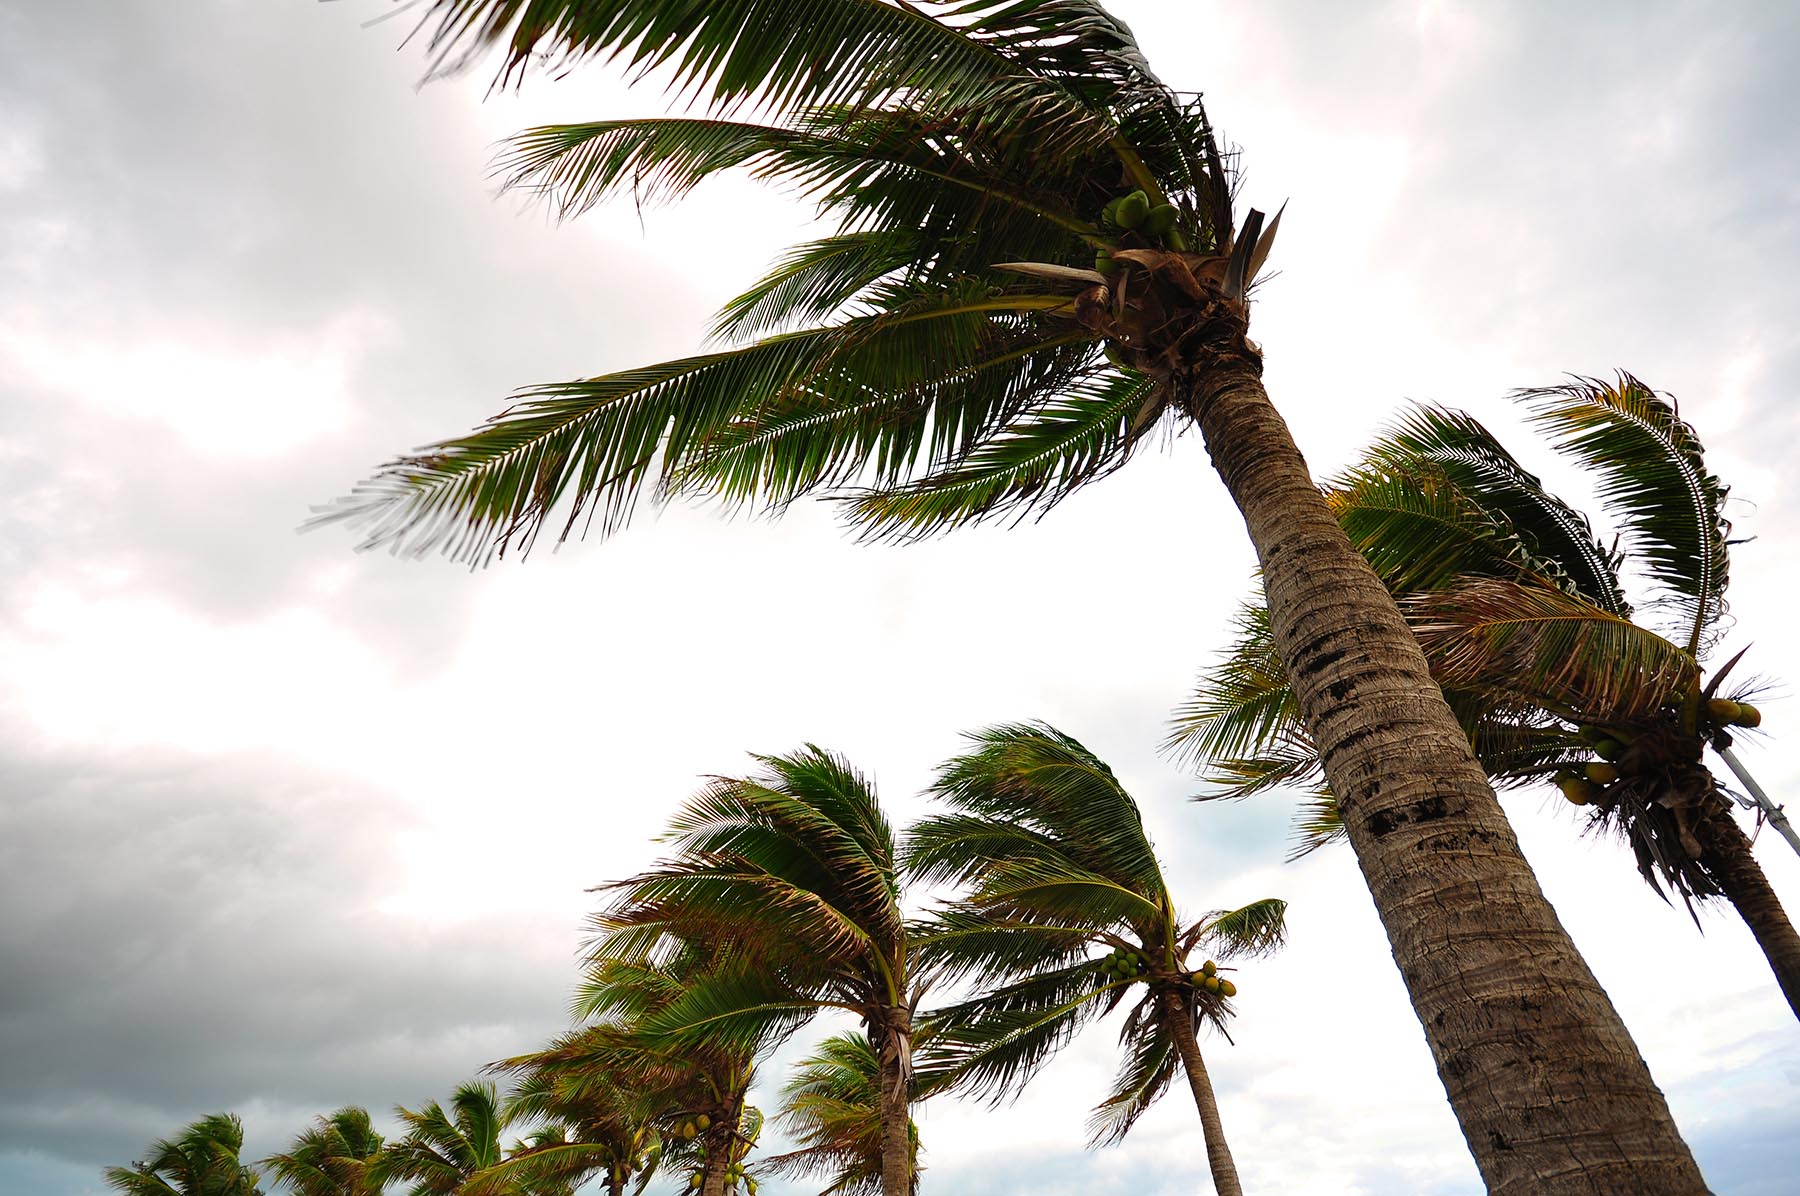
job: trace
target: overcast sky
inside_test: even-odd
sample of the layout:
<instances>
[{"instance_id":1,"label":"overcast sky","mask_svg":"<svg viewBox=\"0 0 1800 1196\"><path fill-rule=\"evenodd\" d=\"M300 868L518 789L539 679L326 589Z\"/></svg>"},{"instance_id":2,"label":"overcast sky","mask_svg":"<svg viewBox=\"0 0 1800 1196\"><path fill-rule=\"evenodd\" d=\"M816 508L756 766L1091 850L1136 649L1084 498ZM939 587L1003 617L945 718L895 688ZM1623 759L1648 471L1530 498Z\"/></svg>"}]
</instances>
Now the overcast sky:
<instances>
[{"instance_id":1,"label":"overcast sky","mask_svg":"<svg viewBox=\"0 0 1800 1196\"><path fill-rule=\"evenodd\" d=\"M898 821L961 731L1004 719L1047 718L1112 761L1140 800L1181 899L1194 912L1272 895L1291 900L1292 946L1243 972L1236 1044L1203 1043L1247 1191L1470 1194L1481 1190L1347 848L1283 866L1290 801L1194 807L1194 783L1156 753L1167 719L1246 590L1252 554L1198 443L1180 441L1024 528L978 530L909 549L859 547L816 505L770 523L673 508L618 536L482 571L356 553L343 532L295 533L305 516L391 454L463 430L498 409L510 389L692 352L713 310L810 225L808 209L734 179L643 215L622 204L561 227L487 178L494 142L525 124L659 111L664 101L596 68L489 97L486 71L429 86L388 0L0 0L0 1088L0 1195L81 1196L103 1190L98 1173L206 1112L239 1112L257 1157L339 1104L417 1105L562 1027L588 888L649 863L652 837L700 777L814 740L872 772ZM1254 320L1271 390L1319 474L1338 468L1408 398L1468 406L1558 478L1518 431L1506 391L1624 367L1677 396L1734 491L1733 650L1791 694L1800 656L1791 595L1800 578L1800 173L1800 6L1784 3L1120 3L1165 80L1205 92L1216 124L1243 149L1245 203L1290 206ZM1777 1196L1800 1170L1800 1035L1741 922L1711 911L1701 932L1641 884L1622 845L1588 838L1553 792L1506 799L1542 883L1627 1022L1717 1192ZM933 1105L921 1115L932 1192L1175 1193L1206 1191L1199 1127L1177 1091L1119 1149L1083 1153L1080 1124L1112 1073L1114 1040L1104 1026L1077 1041L1012 1108ZM1794 702L1775 699L1748 761L1778 797L1800 788ZM1800 913L1800 860L1767 833L1756 852L1789 909Z\"/></svg>"}]
</instances>

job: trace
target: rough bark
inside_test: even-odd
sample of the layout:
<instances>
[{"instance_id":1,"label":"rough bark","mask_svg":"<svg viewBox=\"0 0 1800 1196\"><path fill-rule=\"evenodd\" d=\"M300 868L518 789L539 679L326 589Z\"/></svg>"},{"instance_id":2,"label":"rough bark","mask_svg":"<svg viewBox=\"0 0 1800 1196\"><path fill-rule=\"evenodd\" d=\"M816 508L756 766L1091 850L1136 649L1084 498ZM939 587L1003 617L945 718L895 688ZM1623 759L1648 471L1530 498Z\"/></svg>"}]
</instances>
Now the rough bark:
<instances>
[{"instance_id":1,"label":"rough bark","mask_svg":"<svg viewBox=\"0 0 1800 1196\"><path fill-rule=\"evenodd\" d=\"M1224 1134L1209 1076L1197 1042L1191 1003L1174 990L1166 990L1162 997L1163 1015L1176 1042L1202 1127L1208 1162L1215 1191L1220 1196L1242 1196L1242 1188Z\"/></svg>"},{"instance_id":2,"label":"rough bark","mask_svg":"<svg viewBox=\"0 0 1800 1196\"><path fill-rule=\"evenodd\" d=\"M1333 518L1261 383L1259 360L1241 341L1172 385L1202 431L1215 466L1243 515L1260 560L1275 640L1341 810L1346 828L1456 1117L1491 1194L1697 1196L1707 1189L1622 1021L1548 905L1485 778L1394 602Z\"/></svg>"},{"instance_id":3,"label":"rough bark","mask_svg":"<svg viewBox=\"0 0 1800 1196\"><path fill-rule=\"evenodd\" d=\"M1800 938L1753 855L1751 844L1727 809L1700 820L1696 830L1707 860L1725 895L1743 919L1770 964L1782 992L1796 1016L1800 1018Z\"/></svg>"},{"instance_id":4,"label":"rough bark","mask_svg":"<svg viewBox=\"0 0 1800 1196\"><path fill-rule=\"evenodd\" d=\"M911 1076L911 1039L909 1014L904 1010L890 1011L891 1027L876 1046L880 1060L880 1106L882 1141L881 1156L883 1196L911 1196L913 1189L913 1160L909 1127Z\"/></svg>"},{"instance_id":5,"label":"rough bark","mask_svg":"<svg viewBox=\"0 0 1800 1196\"><path fill-rule=\"evenodd\" d=\"M703 1135L706 1151L699 1196L725 1196L735 1134L741 1118L741 1101L728 1110L717 1115Z\"/></svg>"}]
</instances>

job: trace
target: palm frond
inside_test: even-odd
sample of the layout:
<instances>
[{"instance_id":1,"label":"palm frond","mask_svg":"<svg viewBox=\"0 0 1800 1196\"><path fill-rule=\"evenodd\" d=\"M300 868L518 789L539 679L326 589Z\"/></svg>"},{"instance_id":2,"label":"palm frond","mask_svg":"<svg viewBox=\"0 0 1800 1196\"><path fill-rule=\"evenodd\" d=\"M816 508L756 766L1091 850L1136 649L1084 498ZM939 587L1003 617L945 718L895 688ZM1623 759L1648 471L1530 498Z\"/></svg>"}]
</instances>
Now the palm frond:
<instances>
[{"instance_id":1,"label":"palm frond","mask_svg":"<svg viewBox=\"0 0 1800 1196\"><path fill-rule=\"evenodd\" d=\"M920 235L914 229L880 229L840 234L803 244L788 251L772 270L749 289L727 302L715 320L712 336L727 340L775 333L795 324L816 323L827 319L871 285L914 266L921 256Z\"/></svg>"},{"instance_id":2,"label":"palm frond","mask_svg":"<svg viewBox=\"0 0 1800 1196\"><path fill-rule=\"evenodd\" d=\"M1224 653L1200 678L1190 696L1175 711L1163 747L1191 766L1242 758L1262 751L1270 744L1297 744L1309 754L1311 743L1300 721L1297 702L1274 644L1266 605L1258 603L1243 605L1232 621L1232 641ZM1240 796L1265 786L1259 785L1232 795Z\"/></svg>"},{"instance_id":3,"label":"palm frond","mask_svg":"<svg viewBox=\"0 0 1800 1196\"><path fill-rule=\"evenodd\" d=\"M1404 607L1436 676L1446 688L1510 695L1573 715L1605 721L1635 718L1655 711L1696 682L1698 669L1691 656L1660 636L1567 593L1545 586L1487 579L1408 599Z\"/></svg>"},{"instance_id":4,"label":"palm frond","mask_svg":"<svg viewBox=\"0 0 1800 1196\"><path fill-rule=\"evenodd\" d=\"M1091 1112L1087 1121L1090 1147L1101 1147L1121 1142L1144 1112L1162 1096L1179 1070L1181 1060L1173 1037L1162 1018L1151 1018L1126 1044L1127 1049L1110 1092Z\"/></svg>"},{"instance_id":5,"label":"palm frond","mask_svg":"<svg viewBox=\"0 0 1800 1196\"><path fill-rule=\"evenodd\" d=\"M1619 581L1620 555L1598 541L1586 517L1547 491L1539 478L1526 470L1479 421L1463 412L1432 406L1417 406L1368 450L1373 469L1354 471L1332 489L1345 491L1333 501L1346 510L1355 510L1366 499L1370 512L1347 524L1368 529L1351 535L1395 594L1442 588L1462 576L1516 577L1521 573L1537 574L1621 618L1631 614ZM1381 525L1382 503L1367 490L1372 475L1397 474L1387 495L1398 503L1393 524ZM1429 517L1409 535L1401 514L1410 508Z\"/></svg>"},{"instance_id":6,"label":"palm frond","mask_svg":"<svg viewBox=\"0 0 1800 1196\"><path fill-rule=\"evenodd\" d=\"M1218 958L1251 958L1269 954L1285 945L1287 934L1286 916L1287 902L1281 899L1265 898L1236 909L1211 912L1190 930L1194 945L1207 945L1211 954Z\"/></svg>"},{"instance_id":7,"label":"palm frond","mask_svg":"<svg viewBox=\"0 0 1800 1196\"><path fill-rule=\"evenodd\" d=\"M1533 420L1550 432L1555 446L1596 476L1601 500L1618 519L1628 552L1666 593L1666 600L1683 621L1681 632L1689 651L1698 657L1723 616L1728 573L1727 542L1729 527L1721 512L1728 490L1705 466L1703 445L1672 402L1627 373L1621 372L1614 383L1581 377L1561 386L1518 391L1515 397L1532 408Z\"/></svg>"}]
</instances>

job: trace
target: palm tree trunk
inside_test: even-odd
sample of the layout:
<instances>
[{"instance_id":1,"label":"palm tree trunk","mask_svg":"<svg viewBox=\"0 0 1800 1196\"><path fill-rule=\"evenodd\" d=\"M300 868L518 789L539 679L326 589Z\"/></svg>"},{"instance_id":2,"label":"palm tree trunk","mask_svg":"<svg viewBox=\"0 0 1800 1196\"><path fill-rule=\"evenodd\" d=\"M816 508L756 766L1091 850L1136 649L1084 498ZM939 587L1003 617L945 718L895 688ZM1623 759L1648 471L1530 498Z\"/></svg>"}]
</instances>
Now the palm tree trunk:
<instances>
[{"instance_id":1,"label":"palm tree trunk","mask_svg":"<svg viewBox=\"0 0 1800 1196\"><path fill-rule=\"evenodd\" d=\"M735 1134L741 1118L741 1100L734 1103L717 1117L704 1133L706 1152L702 1170L701 1196L725 1196Z\"/></svg>"},{"instance_id":2,"label":"palm tree trunk","mask_svg":"<svg viewBox=\"0 0 1800 1196\"><path fill-rule=\"evenodd\" d=\"M1175 1039L1201 1123L1213 1185L1218 1196L1242 1196L1242 1188L1224 1134L1215 1097L1194 1030L1194 1017L1191 1004L1179 993L1171 989L1164 992L1162 999L1164 1020Z\"/></svg>"},{"instance_id":3,"label":"palm tree trunk","mask_svg":"<svg viewBox=\"0 0 1800 1196\"><path fill-rule=\"evenodd\" d=\"M889 1014L890 1023L874 1044L880 1060L880 1092L882 1196L910 1196L913 1189L913 1160L909 1127L911 1076L911 1048L910 1019L907 1010L891 1010Z\"/></svg>"},{"instance_id":4,"label":"palm tree trunk","mask_svg":"<svg viewBox=\"0 0 1800 1196\"><path fill-rule=\"evenodd\" d=\"M1202 375L1176 376L1177 397L1200 426L1216 468L1243 515L1261 564L1273 633L1451 1105L1490 1193L1499 1196L1633 1192L1641 1196L1693 1196L1706 1190L1694 1160L1625 1027L1541 892L1504 815L1393 600L1341 531L1262 385L1259 356L1241 340L1216 348Z\"/></svg>"},{"instance_id":5,"label":"palm tree trunk","mask_svg":"<svg viewBox=\"0 0 1800 1196\"><path fill-rule=\"evenodd\" d=\"M1695 831L1705 852L1705 858L1726 896L1746 923L1773 970L1779 986L1796 1016L1800 1018L1800 939L1754 856L1751 845L1727 807L1700 819Z\"/></svg>"}]
</instances>

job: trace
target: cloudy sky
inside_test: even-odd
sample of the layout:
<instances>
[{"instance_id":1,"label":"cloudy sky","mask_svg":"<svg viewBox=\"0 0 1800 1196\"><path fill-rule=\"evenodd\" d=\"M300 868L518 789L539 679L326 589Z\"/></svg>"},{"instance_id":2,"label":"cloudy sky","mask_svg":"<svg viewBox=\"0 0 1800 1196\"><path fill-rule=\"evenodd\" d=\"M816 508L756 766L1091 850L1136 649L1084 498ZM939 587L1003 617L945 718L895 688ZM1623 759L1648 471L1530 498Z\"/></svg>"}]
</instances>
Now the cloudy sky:
<instances>
[{"instance_id":1,"label":"cloudy sky","mask_svg":"<svg viewBox=\"0 0 1800 1196\"><path fill-rule=\"evenodd\" d=\"M1036 523L895 550L854 546L828 510L803 506L777 524L672 508L617 536L485 570L356 554L342 532L295 533L305 516L392 453L462 430L498 409L509 389L692 352L712 311L810 223L791 198L724 181L672 210L604 209L568 226L493 188L486 171L496 140L527 123L660 111L664 100L596 69L490 97L485 72L418 88L425 61L388 0L0 0L0 974L0 1195L99 1193L99 1172L208 1111L238 1111L258 1156L339 1104L416 1105L561 1027L589 887L647 864L651 837L700 776L812 740L872 771L897 819L963 730L1006 719L1047 718L1111 759L1140 800L1183 899L1195 911L1277 894L1292 901L1293 944L1245 973L1236 1041L1206 1044L1247 1191L1469 1194L1480 1189L1347 850L1283 866L1289 801L1194 807L1194 783L1156 753L1165 718L1223 632L1252 566L1240 523L1193 441L1146 459ZM1255 321L1273 394L1319 473L1334 470L1407 398L1465 405L1519 441L1506 390L1625 367L1678 396L1734 494L1733 649L1792 693L1800 656L1790 590L1800 581L1800 338L1799 7L1778 3L1118 3L1169 82L1205 91L1216 123L1244 152L1246 202L1290 207ZM1774 1196L1800 1171L1800 1035L1741 923L1714 911L1700 931L1642 886L1619 844L1585 838L1554 794L1520 793L1507 803L1546 889L1620 1009L1718 1192ZM1084 1154L1079 1127L1113 1067L1104 1027L1079 1040L1014 1107L925 1109L928 1187L944 1193L1204 1191L1199 1127L1177 1098L1148 1116L1126 1147ZM1794 703L1775 699L1749 762L1778 796L1800 787ZM1790 909L1800 908L1800 860L1766 834L1757 855Z\"/></svg>"}]
</instances>

